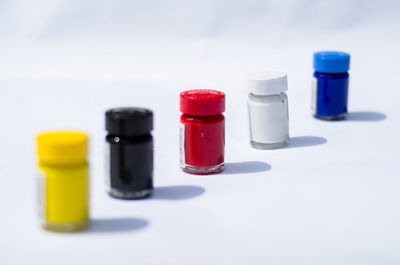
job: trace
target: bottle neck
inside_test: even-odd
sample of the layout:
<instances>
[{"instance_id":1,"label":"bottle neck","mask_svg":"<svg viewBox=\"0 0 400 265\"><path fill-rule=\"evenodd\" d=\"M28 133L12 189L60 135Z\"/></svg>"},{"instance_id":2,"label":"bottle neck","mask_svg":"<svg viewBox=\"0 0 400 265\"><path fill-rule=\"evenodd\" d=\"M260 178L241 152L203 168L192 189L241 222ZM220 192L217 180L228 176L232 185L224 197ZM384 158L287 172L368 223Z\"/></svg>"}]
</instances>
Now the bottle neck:
<instances>
[{"instance_id":1,"label":"bottle neck","mask_svg":"<svg viewBox=\"0 0 400 265\"><path fill-rule=\"evenodd\" d=\"M286 95L286 93L282 92L280 93L265 95L263 95L251 93L249 93L249 97L262 98L277 97L279 97L283 95Z\"/></svg>"},{"instance_id":2,"label":"bottle neck","mask_svg":"<svg viewBox=\"0 0 400 265\"><path fill-rule=\"evenodd\" d=\"M330 76L347 76L349 75L348 72L338 73L327 73L315 71L314 74L316 75L325 76L323 75Z\"/></svg>"},{"instance_id":3,"label":"bottle neck","mask_svg":"<svg viewBox=\"0 0 400 265\"><path fill-rule=\"evenodd\" d=\"M140 142L147 141L152 139L152 136L149 131L149 134L133 136L128 136L130 137L116 135L108 134L106 137L106 141L110 143L116 143L114 144L123 143L135 143Z\"/></svg>"},{"instance_id":4,"label":"bottle neck","mask_svg":"<svg viewBox=\"0 0 400 265\"><path fill-rule=\"evenodd\" d=\"M207 122L205 123L214 122L219 122L224 120L224 116L221 114L209 116L196 116L184 114L182 114L181 117L181 122Z\"/></svg>"},{"instance_id":5,"label":"bottle neck","mask_svg":"<svg viewBox=\"0 0 400 265\"><path fill-rule=\"evenodd\" d=\"M287 97L286 93L281 92L283 93L271 95L259 95L249 94L248 98L248 102L251 103L255 103L270 104L280 102L287 102Z\"/></svg>"},{"instance_id":6,"label":"bottle neck","mask_svg":"<svg viewBox=\"0 0 400 265\"><path fill-rule=\"evenodd\" d=\"M79 161L72 163L65 163L61 162L55 163L55 162L39 160L39 168L51 168L51 167L63 169L79 167L87 167L88 165L88 161L86 160Z\"/></svg>"},{"instance_id":7,"label":"bottle neck","mask_svg":"<svg viewBox=\"0 0 400 265\"><path fill-rule=\"evenodd\" d=\"M204 118L208 119L206 118L220 117L222 116L223 118L223 116L222 112L221 114L211 115L205 115L207 116L201 115L193 115L182 113L182 116L196 118Z\"/></svg>"}]
</instances>

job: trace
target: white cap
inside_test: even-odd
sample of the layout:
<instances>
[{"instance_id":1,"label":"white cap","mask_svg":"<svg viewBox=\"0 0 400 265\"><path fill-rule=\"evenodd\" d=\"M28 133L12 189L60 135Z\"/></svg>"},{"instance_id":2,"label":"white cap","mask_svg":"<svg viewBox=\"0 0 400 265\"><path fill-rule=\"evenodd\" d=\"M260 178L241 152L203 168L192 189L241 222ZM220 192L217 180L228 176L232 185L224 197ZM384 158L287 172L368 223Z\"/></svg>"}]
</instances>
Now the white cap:
<instances>
[{"instance_id":1,"label":"white cap","mask_svg":"<svg viewBox=\"0 0 400 265\"><path fill-rule=\"evenodd\" d=\"M288 90L287 81L287 74L282 72L255 72L257 73L252 73L247 76L248 86L248 92L257 95L270 95L279 94Z\"/></svg>"}]
</instances>

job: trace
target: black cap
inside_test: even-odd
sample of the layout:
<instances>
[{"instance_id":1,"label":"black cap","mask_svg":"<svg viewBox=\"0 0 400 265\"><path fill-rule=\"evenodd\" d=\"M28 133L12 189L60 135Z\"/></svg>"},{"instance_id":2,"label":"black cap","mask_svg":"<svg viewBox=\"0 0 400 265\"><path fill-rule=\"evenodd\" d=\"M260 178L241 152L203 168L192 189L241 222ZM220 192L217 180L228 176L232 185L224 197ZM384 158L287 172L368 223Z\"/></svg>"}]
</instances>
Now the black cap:
<instances>
[{"instance_id":1,"label":"black cap","mask_svg":"<svg viewBox=\"0 0 400 265\"><path fill-rule=\"evenodd\" d=\"M108 133L113 135L125 137L138 136L149 134L153 127L153 112L150 110L144 108L128 107L122 108L116 108L106 111L106 129Z\"/></svg>"}]
</instances>

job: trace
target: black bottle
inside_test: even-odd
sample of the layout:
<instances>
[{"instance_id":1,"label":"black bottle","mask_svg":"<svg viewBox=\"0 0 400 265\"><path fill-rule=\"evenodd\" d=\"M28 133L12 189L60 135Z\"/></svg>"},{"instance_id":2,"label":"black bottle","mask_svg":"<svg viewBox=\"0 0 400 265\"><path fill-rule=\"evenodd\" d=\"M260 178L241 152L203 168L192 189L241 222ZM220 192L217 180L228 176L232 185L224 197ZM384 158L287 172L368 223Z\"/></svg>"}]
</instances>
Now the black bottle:
<instances>
[{"instance_id":1,"label":"black bottle","mask_svg":"<svg viewBox=\"0 0 400 265\"><path fill-rule=\"evenodd\" d=\"M107 171L107 192L113 197L123 199L138 199L151 196L153 191L153 141L151 133L153 126L153 115L152 111L142 108L132 108L119 108L111 109L106 112L106 128L108 135L106 136L108 157L106 163L110 165Z\"/></svg>"}]
</instances>

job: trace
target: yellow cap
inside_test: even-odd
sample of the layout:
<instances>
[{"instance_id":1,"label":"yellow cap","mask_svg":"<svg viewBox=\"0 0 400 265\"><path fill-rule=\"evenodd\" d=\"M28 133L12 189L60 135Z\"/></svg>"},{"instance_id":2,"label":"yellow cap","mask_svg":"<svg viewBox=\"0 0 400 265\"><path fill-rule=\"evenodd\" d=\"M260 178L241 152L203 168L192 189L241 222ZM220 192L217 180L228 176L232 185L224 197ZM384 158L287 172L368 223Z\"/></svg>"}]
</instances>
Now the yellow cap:
<instances>
[{"instance_id":1,"label":"yellow cap","mask_svg":"<svg viewBox=\"0 0 400 265\"><path fill-rule=\"evenodd\" d=\"M37 149L39 161L45 164L47 164L59 166L63 166L79 164L86 162L86 158L88 153L88 135L84 133L76 131L50 131L37 136Z\"/></svg>"}]
</instances>

